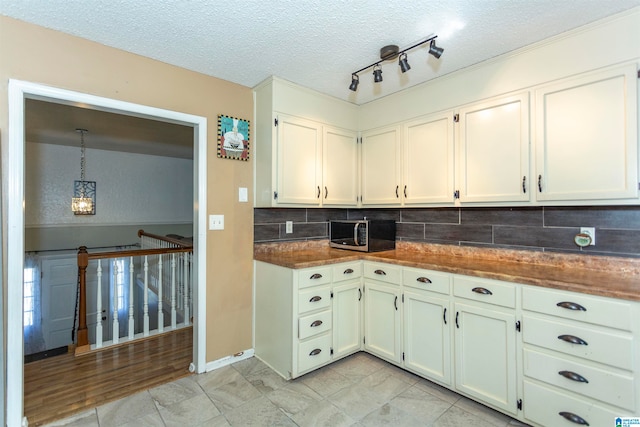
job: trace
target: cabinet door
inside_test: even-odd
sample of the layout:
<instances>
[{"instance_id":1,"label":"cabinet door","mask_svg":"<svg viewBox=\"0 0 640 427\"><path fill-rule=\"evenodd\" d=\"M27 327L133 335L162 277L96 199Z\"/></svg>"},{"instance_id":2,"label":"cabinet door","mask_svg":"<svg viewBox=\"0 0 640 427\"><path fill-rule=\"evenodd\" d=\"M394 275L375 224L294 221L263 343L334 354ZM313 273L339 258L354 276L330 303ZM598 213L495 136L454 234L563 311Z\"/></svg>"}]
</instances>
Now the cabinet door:
<instances>
[{"instance_id":1,"label":"cabinet door","mask_svg":"<svg viewBox=\"0 0 640 427\"><path fill-rule=\"evenodd\" d=\"M362 333L361 330L362 309L361 311L362 292L360 280L355 280L333 287L333 342L334 358L338 358L360 350Z\"/></svg>"},{"instance_id":2,"label":"cabinet door","mask_svg":"<svg viewBox=\"0 0 640 427\"><path fill-rule=\"evenodd\" d=\"M362 137L362 205L387 204L394 204L399 205L401 201L400 176L401 155L400 150L400 129L394 126L372 131L363 132Z\"/></svg>"},{"instance_id":3,"label":"cabinet door","mask_svg":"<svg viewBox=\"0 0 640 427\"><path fill-rule=\"evenodd\" d=\"M617 68L546 86L536 91L536 145L537 195L537 200L584 200L634 198L638 197L637 156L637 108L636 75L635 65Z\"/></svg>"},{"instance_id":4,"label":"cabinet door","mask_svg":"<svg viewBox=\"0 0 640 427\"><path fill-rule=\"evenodd\" d=\"M447 112L442 114L434 115L404 124L403 165L403 187L404 205L431 203L453 203L454 187L454 149L453 126L453 112Z\"/></svg>"},{"instance_id":5,"label":"cabinet door","mask_svg":"<svg viewBox=\"0 0 640 427\"><path fill-rule=\"evenodd\" d=\"M319 123L280 114L278 118L277 141L277 203L282 204L312 204L316 205L320 204L321 183L322 127Z\"/></svg>"},{"instance_id":6,"label":"cabinet door","mask_svg":"<svg viewBox=\"0 0 640 427\"><path fill-rule=\"evenodd\" d=\"M449 300L430 296L428 292L412 291L405 291L403 296L404 324L404 363L406 367L423 376L445 385L451 385L450 321L451 315L449 308Z\"/></svg>"},{"instance_id":7,"label":"cabinet door","mask_svg":"<svg viewBox=\"0 0 640 427\"><path fill-rule=\"evenodd\" d=\"M460 165L458 187L461 202L499 202L526 201L530 199L529 160L529 106L528 93L500 98L462 108L459 113L460 130L459 139L459 159Z\"/></svg>"},{"instance_id":8,"label":"cabinet door","mask_svg":"<svg viewBox=\"0 0 640 427\"><path fill-rule=\"evenodd\" d=\"M399 364L401 360L401 337L400 294L398 286L366 281L365 285L364 306L365 320L364 328L365 336L365 350L384 359Z\"/></svg>"},{"instance_id":9,"label":"cabinet door","mask_svg":"<svg viewBox=\"0 0 640 427\"><path fill-rule=\"evenodd\" d=\"M517 410L516 405L517 396L516 385L516 344L515 315L507 312L490 309L481 306L469 305L455 302L455 377L456 389L468 394L479 400L497 408L507 413L516 414Z\"/></svg>"},{"instance_id":10,"label":"cabinet door","mask_svg":"<svg viewBox=\"0 0 640 427\"><path fill-rule=\"evenodd\" d=\"M356 133L325 126L323 134L323 157L322 161L323 173L322 204L327 205L341 205L356 206L358 197L359 169Z\"/></svg>"}]
</instances>

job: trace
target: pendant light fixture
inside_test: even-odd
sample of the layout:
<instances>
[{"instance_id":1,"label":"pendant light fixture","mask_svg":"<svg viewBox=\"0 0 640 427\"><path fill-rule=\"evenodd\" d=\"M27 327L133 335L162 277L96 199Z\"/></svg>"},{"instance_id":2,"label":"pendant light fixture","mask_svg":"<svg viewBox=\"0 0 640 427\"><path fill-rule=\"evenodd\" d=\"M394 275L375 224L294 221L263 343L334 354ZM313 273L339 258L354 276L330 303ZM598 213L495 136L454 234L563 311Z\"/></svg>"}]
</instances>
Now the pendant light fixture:
<instances>
[{"instance_id":1,"label":"pendant light fixture","mask_svg":"<svg viewBox=\"0 0 640 427\"><path fill-rule=\"evenodd\" d=\"M85 180L85 148L84 134L89 131L86 129L78 128L75 130L81 134L81 150L80 173L80 181L74 181L74 196L71 205L72 210L75 215L91 215L95 214L95 182Z\"/></svg>"},{"instance_id":2,"label":"pendant light fixture","mask_svg":"<svg viewBox=\"0 0 640 427\"><path fill-rule=\"evenodd\" d=\"M392 60L398 57L398 64L402 72L405 73L411 69L407 59L407 51L426 43L430 43L429 50L428 52L437 59L439 59L445 49L439 47L434 43L437 36L431 36L400 51L397 45L387 45L380 49L380 60L364 67L352 73L352 79L349 88L350 90L355 92L357 89L359 81L359 77L358 73L373 67L374 82L378 83L383 81L380 63L388 60Z\"/></svg>"}]
</instances>

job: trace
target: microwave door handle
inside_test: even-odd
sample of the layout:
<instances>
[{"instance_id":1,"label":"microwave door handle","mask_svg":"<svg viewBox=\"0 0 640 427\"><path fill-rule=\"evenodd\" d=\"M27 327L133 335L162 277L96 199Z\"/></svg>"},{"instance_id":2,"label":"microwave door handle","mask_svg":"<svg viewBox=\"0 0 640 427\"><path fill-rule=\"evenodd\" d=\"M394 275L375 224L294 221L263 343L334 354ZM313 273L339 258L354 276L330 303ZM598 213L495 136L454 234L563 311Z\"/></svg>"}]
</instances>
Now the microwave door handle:
<instances>
[{"instance_id":1,"label":"microwave door handle","mask_svg":"<svg viewBox=\"0 0 640 427\"><path fill-rule=\"evenodd\" d=\"M357 246L358 246L358 227L360 223L361 222L356 222L354 226L354 245Z\"/></svg>"}]
</instances>

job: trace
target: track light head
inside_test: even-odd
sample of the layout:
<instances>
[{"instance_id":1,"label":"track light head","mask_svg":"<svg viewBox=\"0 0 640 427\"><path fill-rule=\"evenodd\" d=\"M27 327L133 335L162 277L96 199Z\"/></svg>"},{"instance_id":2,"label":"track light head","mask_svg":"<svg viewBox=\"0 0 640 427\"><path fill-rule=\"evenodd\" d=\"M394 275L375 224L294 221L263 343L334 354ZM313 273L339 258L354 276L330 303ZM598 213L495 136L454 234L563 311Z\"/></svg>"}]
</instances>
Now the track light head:
<instances>
[{"instance_id":1,"label":"track light head","mask_svg":"<svg viewBox=\"0 0 640 427\"><path fill-rule=\"evenodd\" d=\"M352 74L352 79L351 83L349 87L350 90L355 92L357 89L359 82L359 76L356 74Z\"/></svg>"},{"instance_id":2,"label":"track light head","mask_svg":"<svg viewBox=\"0 0 640 427\"><path fill-rule=\"evenodd\" d=\"M411 68L407 60L407 55L406 53L402 53L399 57L399 65L401 69L402 73L404 73L411 69Z\"/></svg>"},{"instance_id":3,"label":"track light head","mask_svg":"<svg viewBox=\"0 0 640 427\"><path fill-rule=\"evenodd\" d=\"M382 74L382 70L379 64L378 64L374 67L373 72L374 78L374 82L378 83L383 81Z\"/></svg>"},{"instance_id":4,"label":"track light head","mask_svg":"<svg viewBox=\"0 0 640 427\"><path fill-rule=\"evenodd\" d=\"M434 39L430 41L429 53L438 59L442 54L444 50L443 48L437 47L435 43L435 39Z\"/></svg>"}]
</instances>

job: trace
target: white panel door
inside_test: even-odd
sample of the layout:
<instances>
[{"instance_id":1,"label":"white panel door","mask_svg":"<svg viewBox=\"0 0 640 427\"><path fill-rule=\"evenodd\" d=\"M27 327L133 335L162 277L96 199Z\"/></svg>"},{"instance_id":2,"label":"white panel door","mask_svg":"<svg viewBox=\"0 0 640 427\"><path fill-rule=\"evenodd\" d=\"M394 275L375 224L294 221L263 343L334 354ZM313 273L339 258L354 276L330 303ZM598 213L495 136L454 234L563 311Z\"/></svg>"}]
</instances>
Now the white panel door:
<instances>
[{"instance_id":1,"label":"white panel door","mask_svg":"<svg viewBox=\"0 0 640 427\"><path fill-rule=\"evenodd\" d=\"M403 166L403 195L404 205L427 203L454 203L454 149L453 126L453 112L447 112L412 121L404 125Z\"/></svg>"},{"instance_id":2,"label":"white panel door","mask_svg":"<svg viewBox=\"0 0 640 427\"><path fill-rule=\"evenodd\" d=\"M536 184L537 200L584 200L634 198L638 197L637 116L636 66L625 66L551 84L536 91Z\"/></svg>"},{"instance_id":3,"label":"white panel door","mask_svg":"<svg viewBox=\"0 0 640 427\"><path fill-rule=\"evenodd\" d=\"M381 283L365 282L365 292L364 299L365 303L364 312L365 323L364 328L365 340L364 345L366 350L371 353L394 363L401 363L401 337L400 294L398 286L386 285Z\"/></svg>"},{"instance_id":4,"label":"white panel door","mask_svg":"<svg viewBox=\"0 0 640 427\"><path fill-rule=\"evenodd\" d=\"M362 152L361 156L362 170L361 179L362 201L362 205L391 204L401 205L401 194L400 183L401 179L400 170L401 164L400 127L393 126L362 133Z\"/></svg>"},{"instance_id":5,"label":"white panel door","mask_svg":"<svg viewBox=\"0 0 640 427\"><path fill-rule=\"evenodd\" d=\"M517 95L499 98L462 108L459 113L460 130L459 137L459 156L460 165L458 187L461 202L497 202L526 201L530 199L529 158L529 101L528 92Z\"/></svg>"},{"instance_id":6,"label":"white panel door","mask_svg":"<svg viewBox=\"0 0 640 427\"><path fill-rule=\"evenodd\" d=\"M311 204L316 205L320 204L322 175L321 163L322 155L322 126L315 122L280 114L278 118L277 143L277 203L282 204Z\"/></svg>"},{"instance_id":7,"label":"white panel door","mask_svg":"<svg viewBox=\"0 0 640 427\"><path fill-rule=\"evenodd\" d=\"M72 336L76 298L77 280L77 258L75 256L64 258L42 258L42 277L41 281L42 289L42 327L46 350L62 347L73 343Z\"/></svg>"},{"instance_id":8,"label":"white panel door","mask_svg":"<svg viewBox=\"0 0 640 427\"><path fill-rule=\"evenodd\" d=\"M356 206L359 193L359 169L357 140L355 132L325 126L323 134L323 155L322 164L323 172L322 205L339 205Z\"/></svg>"},{"instance_id":9,"label":"white panel door","mask_svg":"<svg viewBox=\"0 0 640 427\"><path fill-rule=\"evenodd\" d=\"M333 357L338 358L357 351L361 349L362 325L362 308L361 301L362 297L361 280L355 280L333 287Z\"/></svg>"}]
</instances>

